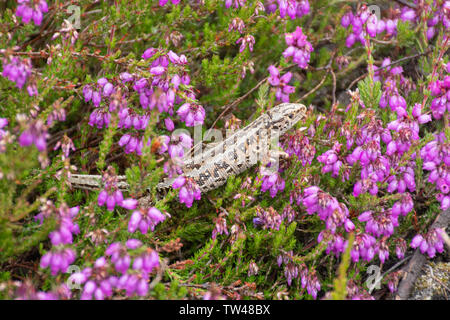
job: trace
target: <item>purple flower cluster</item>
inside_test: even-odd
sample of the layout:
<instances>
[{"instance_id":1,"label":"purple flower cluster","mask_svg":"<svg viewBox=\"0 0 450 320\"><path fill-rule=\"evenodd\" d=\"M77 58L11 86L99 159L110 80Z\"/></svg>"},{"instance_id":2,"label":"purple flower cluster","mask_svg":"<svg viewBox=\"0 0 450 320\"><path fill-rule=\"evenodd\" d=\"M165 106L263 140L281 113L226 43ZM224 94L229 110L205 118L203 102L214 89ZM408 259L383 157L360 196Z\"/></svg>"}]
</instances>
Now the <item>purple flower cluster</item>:
<instances>
[{"instance_id":1,"label":"purple flower cluster","mask_svg":"<svg viewBox=\"0 0 450 320\"><path fill-rule=\"evenodd\" d=\"M185 203L186 207L189 208L192 206L194 200L201 200L201 193L200 189L193 179L189 177L179 176L173 181L172 187L175 189L179 189L179 199L180 203Z\"/></svg>"},{"instance_id":2,"label":"purple flower cluster","mask_svg":"<svg viewBox=\"0 0 450 320\"><path fill-rule=\"evenodd\" d=\"M372 195L378 194L378 187L377 183L387 181L388 183L388 191L392 192L396 191L403 194L407 189L411 191L415 191L415 180L414 176L415 158L415 154L412 155L411 160L406 165L400 166L399 161L404 154L408 152L413 142L419 138L419 123L428 121L430 119L426 116L422 116L420 109L416 106L413 113L413 117L406 115L395 120L388 124L388 128L383 128L381 121L373 119L368 124L364 125L354 133L355 138L346 144L349 149L356 141L357 147L346 158L346 165L354 166L358 162L361 167L361 179L356 182L354 186L354 196L357 197L361 194L368 192ZM381 151L381 140L387 145L387 150L384 156ZM396 174L391 176L391 170L395 170Z\"/></svg>"},{"instance_id":3,"label":"purple flower cluster","mask_svg":"<svg viewBox=\"0 0 450 320\"><path fill-rule=\"evenodd\" d=\"M263 172L265 173L262 178L262 182L261 189L262 192L266 192L268 189L272 198L274 198L278 192L282 192L283 191L285 187L285 183L284 179L280 176L279 172L273 172L267 171L269 172ZM268 170L263 170L266 171Z\"/></svg>"},{"instance_id":4,"label":"purple flower cluster","mask_svg":"<svg viewBox=\"0 0 450 320\"><path fill-rule=\"evenodd\" d=\"M224 213L221 213L218 217L214 218L215 226L212 232L212 236L211 237L212 239L216 239L217 235L220 234L224 234L229 235L229 231L228 230Z\"/></svg>"},{"instance_id":5,"label":"purple flower cluster","mask_svg":"<svg viewBox=\"0 0 450 320\"><path fill-rule=\"evenodd\" d=\"M379 81L383 80L382 97L381 95L379 106L384 109L389 105L390 109L394 112L396 112L399 117L405 116L407 107L405 98L400 94L399 89L400 87L407 95L415 87L410 80L409 80L402 75L404 69L400 66L390 67L391 62L391 58L385 58L382 63L380 71L378 67L374 66L375 73L374 74L374 80Z\"/></svg>"},{"instance_id":6,"label":"purple flower cluster","mask_svg":"<svg viewBox=\"0 0 450 320\"><path fill-rule=\"evenodd\" d=\"M332 148L321 155L317 157L318 162L319 162L325 165L322 168L322 173L325 173L332 172L332 177L338 177L339 175L339 171L343 163L338 157L339 152L342 145L338 143L335 143Z\"/></svg>"},{"instance_id":7,"label":"purple flower cluster","mask_svg":"<svg viewBox=\"0 0 450 320\"><path fill-rule=\"evenodd\" d=\"M316 152L315 146L311 143L307 136L300 131L302 130L297 130L292 134L285 134L282 138L282 142L283 150L290 156L295 154L304 167L308 164L311 164L315 156Z\"/></svg>"},{"instance_id":8,"label":"purple flower cluster","mask_svg":"<svg viewBox=\"0 0 450 320\"><path fill-rule=\"evenodd\" d=\"M353 262L357 262L361 259L369 262L375 257L376 253L376 239L372 236L368 234L364 233L358 233L355 238L351 252L351 257Z\"/></svg>"},{"instance_id":9,"label":"purple flower cluster","mask_svg":"<svg viewBox=\"0 0 450 320\"><path fill-rule=\"evenodd\" d=\"M277 88L276 92L276 96L277 100L281 100L283 102L289 102L289 95L295 91L295 87L287 84L290 82L292 75L291 71L287 73L280 77L280 72L275 66L271 65L268 69L270 76L268 80L271 85Z\"/></svg>"},{"instance_id":10,"label":"purple flower cluster","mask_svg":"<svg viewBox=\"0 0 450 320\"><path fill-rule=\"evenodd\" d=\"M48 12L48 6L46 0L37 0L39 1L31 0L18 0L19 5L16 10L15 15L22 18L23 23L28 24L32 19L35 25L39 26L42 22L43 18L43 13Z\"/></svg>"},{"instance_id":11,"label":"purple flower cluster","mask_svg":"<svg viewBox=\"0 0 450 320\"><path fill-rule=\"evenodd\" d=\"M317 294L321 289L321 285L318 279L316 274L316 270L308 270L307 266L303 263L299 265L295 264L292 259L293 253L290 251L285 253L278 256L277 261L278 266L284 265L284 273L288 286L291 286L293 279L300 278L301 287L307 291L314 299L317 299Z\"/></svg>"},{"instance_id":12,"label":"purple flower cluster","mask_svg":"<svg viewBox=\"0 0 450 320\"><path fill-rule=\"evenodd\" d=\"M384 236L389 237L394 233L394 227L398 227L398 216L394 215L391 210L386 210L385 211L383 207L379 212L367 211L362 213L357 219L361 222L366 222L366 233L370 233L376 237Z\"/></svg>"},{"instance_id":13,"label":"purple flower cluster","mask_svg":"<svg viewBox=\"0 0 450 320\"><path fill-rule=\"evenodd\" d=\"M237 10L240 6L241 7L245 6L246 0L225 0L225 6L226 8L230 8L233 5Z\"/></svg>"},{"instance_id":14,"label":"purple flower cluster","mask_svg":"<svg viewBox=\"0 0 450 320\"><path fill-rule=\"evenodd\" d=\"M356 285L356 284L351 278L347 283L347 295L349 299L354 300L375 300L375 298L370 295L367 291Z\"/></svg>"},{"instance_id":15,"label":"purple flower cluster","mask_svg":"<svg viewBox=\"0 0 450 320\"><path fill-rule=\"evenodd\" d=\"M385 32L388 37L394 36L397 32L397 27L398 19L378 20L375 14L372 14L366 5L362 5L356 14L350 11L343 16L341 20L341 24L345 29L352 25L352 33L346 38L346 47L351 47L359 40L364 47L367 44L365 39L366 33L375 38L379 34Z\"/></svg>"},{"instance_id":16,"label":"purple flower cluster","mask_svg":"<svg viewBox=\"0 0 450 320\"><path fill-rule=\"evenodd\" d=\"M54 276L59 273L57 272L66 273L69 266L75 261L76 255L75 251L70 248L57 248L50 251L43 255L40 262L40 267L44 269L45 268L50 267L51 273Z\"/></svg>"},{"instance_id":17,"label":"purple flower cluster","mask_svg":"<svg viewBox=\"0 0 450 320\"><path fill-rule=\"evenodd\" d=\"M122 135L119 145L125 148L126 153L135 152L141 156L144 143L141 132L147 128L153 110L157 110L164 118L164 122L168 131L173 131L175 127L172 117L175 112L175 105L181 104L176 113L180 119L189 127L202 124L205 118L205 109L196 102L193 90L189 87L190 78L186 71L187 59L183 54L179 56L172 51L165 51L153 48L146 49L141 57L145 60L151 60L149 66L150 78L141 77L137 74L131 74L127 72L120 73L119 79L112 79L100 78L95 85L86 85L83 89L83 94L86 102L92 101L95 107L89 118L89 124L98 128L108 127L111 121L112 113L117 113L118 119L117 128L133 131ZM128 96L134 92L138 96L141 109L128 106Z\"/></svg>"},{"instance_id":18,"label":"purple flower cluster","mask_svg":"<svg viewBox=\"0 0 450 320\"><path fill-rule=\"evenodd\" d=\"M278 230L282 222L282 218L280 214L274 209L270 206L267 210L262 208L258 206L256 209L257 218L256 216L253 220L254 225L256 226L260 225L263 229L267 229Z\"/></svg>"},{"instance_id":19,"label":"purple flower cluster","mask_svg":"<svg viewBox=\"0 0 450 320\"><path fill-rule=\"evenodd\" d=\"M283 18L287 15L293 20L297 18L301 18L301 17L310 13L310 6L308 0L267 0L266 3L266 11L269 13L275 12L279 7L279 13L281 18Z\"/></svg>"},{"instance_id":20,"label":"purple flower cluster","mask_svg":"<svg viewBox=\"0 0 450 320\"><path fill-rule=\"evenodd\" d=\"M38 150L38 151L42 152L46 151L47 145L47 141L46 141L49 136L47 132L47 128L43 122L39 119L38 119L28 124L28 128L24 130L21 134L18 139L19 143L22 147L29 146L34 144Z\"/></svg>"},{"instance_id":21,"label":"purple flower cluster","mask_svg":"<svg viewBox=\"0 0 450 320\"><path fill-rule=\"evenodd\" d=\"M170 140L164 137L165 142L166 141L170 141L170 144L168 146L168 152L171 158L174 159L180 159L184 157L185 153L185 149L189 149L192 147L193 141L191 137L187 134L182 132L180 133L173 133ZM163 142L163 146L165 145Z\"/></svg>"},{"instance_id":22,"label":"purple flower cluster","mask_svg":"<svg viewBox=\"0 0 450 320\"><path fill-rule=\"evenodd\" d=\"M79 207L69 208L66 204L62 204L59 208L55 208L50 201L47 205L43 206L42 211L34 218L37 220L43 221L44 218L48 218L50 215L54 215L57 220L57 224L56 229L49 234L49 237L53 246L52 250L48 252L41 257L40 266L42 268L50 267L51 273L54 277L59 272L65 273L67 270L70 264L74 262L76 255L74 250L65 246L73 243L73 234L78 234L80 231L78 225L73 222L73 220L79 211Z\"/></svg>"},{"instance_id":23,"label":"purple flower cluster","mask_svg":"<svg viewBox=\"0 0 450 320\"><path fill-rule=\"evenodd\" d=\"M397 238L399 239L396 239L397 244L395 250L396 255L398 259L403 259L405 255L405 253L407 249L407 244L405 240L401 238Z\"/></svg>"},{"instance_id":24,"label":"purple flower cluster","mask_svg":"<svg viewBox=\"0 0 450 320\"><path fill-rule=\"evenodd\" d=\"M12 57L9 62L6 58L3 62L3 67L2 76L6 78L15 83L17 88L22 89L24 85L28 82L27 89L29 96L33 96L38 94L38 92L35 84L28 81L32 73L32 67L31 60L27 58L23 59L16 57Z\"/></svg>"},{"instance_id":25,"label":"purple flower cluster","mask_svg":"<svg viewBox=\"0 0 450 320\"><path fill-rule=\"evenodd\" d=\"M137 210L132 213L128 226L128 231L133 234L138 228L142 234L146 234L149 228L153 233L155 226L164 221L166 217L159 210L154 207L152 207L147 210L143 209Z\"/></svg>"},{"instance_id":26,"label":"purple flower cluster","mask_svg":"<svg viewBox=\"0 0 450 320\"><path fill-rule=\"evenodd\" d=\"M105 253L110 258L110 262L103 256L97 259L93 267L86 268L80 272L72 275L70 278L79 284L85 284L81 296L81 300L89 300L94 298L98 300L102 300L112 296L114 289L119 290L124 290L127 296L131 297L135 295L143 296L147 295L149 289L148 284L150 276L154 269L159 267L159 257L156 251L149 248L145 249L141 247L142 243L134 238L127 241L125 246L120 243L114 243L109 246ZM110 265L114 264L114 270ZM130 252L129 250L135 250L135 252ZM119 273L117 277L115 271Z\"/></svg>"},{"instance_id":27,"label":"purple flower cluster","mask_svg":"<svg viewBox=\"0 0 450 320\"><path fill-rule=\"evenodd\" d=\"M246 36L239 38L236 42L236 44L240 44L239 52L242 53L248 45L249 51L251 52L253 51L253 47L255 43L255 40L253 36L251 35L246 35Z\"/></svg>"},{"instance_id":28,"label":"purple flower cluster","mask_svg":"<svg viewBox=\"0 0 450 320\"><path fill-rule=\"evenodd\" d=\"M170 1L169 0L159 0L159 6L164 6ZM171 3L174 5L178 5L180 2L180 0L170 0Z\"/></svg>"},{"instance_id":29,"label":"purple flower cluster","mask_svg":"<svg viewBox=\"0 0 450 320\"><path fill-rule=\"evenodd\" d=\"M437 119L441 119L444 115L446 110L450 119L450 75L446 75L443 80L437 80L431 83L430 86L431 93L433 97L433 100L430 107L434 118ZM449 74L450 68L450 63L447 63L447 71Z\"/></svg>"},{"instance_id":30,"label":"purple flower cluster","mask_svg":"<svg viewBox=\"0 0 450 320\"><path fill-rule=\"evenodd\" d=\"M233 19L229 25L228 33L234 30L237 30L241 35L243 32L245 27L245 23L244 22L241 18L237 17L238 18L233 18Z\"/></svg>"},{"instance_id":31,"label":"purple flower cluster","mask_svg":"<svg viewBox=\"0 0 450 320\"><path fill-rule=\"evenodd\" d=\"M15 292L14 296L16 297L15 300L69 300L72 296L71 292L68 286L65 284L60 285L47 292L41 291L36 292L36 289L30 280L26 280L20 283Z\"/></svg>"},{"instance_id":32,"label":"purple flower cluster","mask_svg":"<svg viewBox=\"0 0 450 320\"><path fill-rule=\"evenodd\" d=\"M288 224L289 224L294 221L298 214L298 212L294 210L290 204L287 204L283 210L282 214L281 215L282 220L286 220Z\"/></svg>"},{"instance_id":33,"label":"purple flower cluster","mask_svg":"<svg viewBox=\"0 0 450 320\"><path fill-rule=\"evenodd\" d=\"M195 126L200 125L202 124L205 118L205 111L202 106L201 106L197 104L185 103L177 110L177 113L181 120L185 123L187 127L191 127Z\"/></svg>"},{"instance_id":34,"label":"purple flower cluster","mask_svg":"<svg viewBox=\"0 0 450 320\"><path fill-rule=\"evenodd\" d=\"M298 65L301 69L306 69L310 60L310 53L314 50L311 44L307 39L307 36L303 32L301 27L297 27L293 33L285 33L285 40L288 47L283 53L283 56L287 59L292 58L292 61Z\"/></svg>"},{"instance_id":35,"label":"purple flower cluster","mask_svg":"<svg viewBox=\"0 0 450 320\"><path fill-rule=\"evenodd\" d=\"M349 212L347 208L344 204L338 202L336 198L333 197L316 186L312 186L305 189L301 202L306 208L307 214L311 215L316 213L321 220L325 222L326 229L330 230L332 233L336 232L338 227L343 226L347 232L354 230L354 225L349 218Z\"/></svg>"},{"instance_id":36,"label":"purple flower cluster","mask_svg":"<svg viewBox=\"0 0 450 320\"><path fill-rule=\"evenodd\" d=\"M427 26L426 33L427 39L430 40L436 35L439 29L439 23L441 23L444 29L447 30L450 28L450 18L449 14L450 8L450 1L446 1L448 0L438 2L434 1L429 3L425 2L421 2L417 7L416 11L411 8L403 7L400 14L400 19L403 21L409 21L419 23L424 16L429 19L425 21ZM418 5L418 0L414 2Z\"/></svg>"},{"instance_id":37,"label":"purple flower cluster","mask_svg":"<svg viewBox=\"0 0 450 320\"><path fill-rule=\"evenodd\" d=\"M348 241L344 239L342 235L338 233L334 232L334 233L327 229L320 231L317 240L320 244L321 243L326 240L327 245L326 252L327 254L334 253L337 258L344 251L348 244Z\"/></svg>"},{"instance_id":38,"label":"purple flower cluster","mask_svg":"<svg viewBox=\"0 0 450 320\"><path fill-rule=\"evenodd\" d=\"M439 192L436 196L437 200L440 202L442 210L447 210L450 206L450 142L447 138L444 132L435 135L435 139L427 144L421 149L420 153L423 160L423 169L431 172L429 173L428 182L435 184L436 188Z\"/></svg>"},{"instance_id":39,"label":"purple flower cluster","mask_svg":"<svg viewBox=\"0 0 450 320\"><path fill-rule=\"evenodd\" d=\"M423 235L417 234L412 240L410 244L412 248L419 248L422 254L427 253L430 258L434 258L437 252L442 253L444 250L444 241L442 235L444 231L438 228L429 231L427 234Z\"/></svg>"},{"instance_id":40,"label":"purple flower cluster","mask_svg":"<svg viewBox=\"0 0 450 320\"><path fill-rule=\"evenodd\" d=\"M121 191L118 186L117 176L115 175L115 171L113 167L109 166L104 174L102 178L104 189L99 193L98 198L98 205L102 206L106 205L108 211L113 211L116 205L124 208L128 210L134 210L137 205L137 200L130 198L124 199L123 195Z\"/></svg>"}]
</instances>

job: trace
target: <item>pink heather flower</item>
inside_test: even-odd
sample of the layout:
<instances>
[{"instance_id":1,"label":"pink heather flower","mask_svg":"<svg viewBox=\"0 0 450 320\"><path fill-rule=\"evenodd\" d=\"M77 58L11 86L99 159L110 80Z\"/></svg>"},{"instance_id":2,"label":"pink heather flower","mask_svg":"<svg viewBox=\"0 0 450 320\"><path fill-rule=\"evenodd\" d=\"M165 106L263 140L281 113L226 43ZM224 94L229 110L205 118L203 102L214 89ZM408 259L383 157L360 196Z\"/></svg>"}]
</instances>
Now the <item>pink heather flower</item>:
<instances>
[{"instance_id":1,"label":"pink heather flower","mask_svg":"<svg viewBox=\"0 0 450 320\"><path fill-rule=\"evenodd\" d=\"M376 16L377 15L372 15L367 19L366 26L366 30L370 37L376 37L377 34L378 20Z\"/></svg>"},{"instance_id":2,"label":"pink heather flower","mask_svg":"<svg viewBox=\"0 0 450 320\"><path fill-rule=\"evenodd\" d=\"M201 200L201 193L200 189L193 179L188 177L180 176L175 179L172 185L173 189L179 189L179 199L180 203L185 203L186 207L189 208L192 206L194 200Z\"/></svg>"},{"instance_id":3,"label":"pink heather flower","mask_svg":"<svg viewBox=\"0 0 450 320\"><path fill-rule=\"evenodd\" d=\"M171 118L166 118L165 120L164 118L165 125L167 130L169 131L173 131L175 127L174 123Z\"/></svg>"},{"instance_id":4,"label":"pink heather flower","mask_svg":"<svg viewBox=\"0 0 450 320\"><path fill-rule=\"evenodd\" d=\"M170 144L168 147L168 152L170 156L172 159L177 158L181 158L185 155L184 154L185 149L191 149L193 140L187 134L183 133L176 133L178 134L173 133L170 142Z\"/></svg>"},{"instance_id":5,"label":"pink heather flower","mask_svg":"<svg viewBox=\"0 0 450 320\"><path fill-rule=\"evenodd\" d=\"M238 32L242 34L245 27L245 25L242 19L238 18L233 18L232 22L229 25L228 33L234 30L240 31Z\"/></svg>"},{"instance_id":6,"label":"pink heather flower","mask_svg":"<svg viewBox=\"0 0 450 320\"><path fill-rule=\"evenodd\" d=\"M55 277L59 272L66 273L68 268L75 260L76 255L74 250L67 248L63 249L53 250L48 252L42 256L40 263L40 267L44 269L45 268L50 267L51 273Z\"/></svg>"},{"instance_id":7,"label":"pink heather flower","mask_svg":"<svg viewBox=\"0 0 450 320\"><path fill-rule=\"evenodd\" d=\"M229 232L227 228L226 220L223 215L222 213L219 217L215 218L214 217L215 225L215 226L212 232L212 236L211 237L212 239L216 239L217 235L220 234L224 234L229 235Z\"/></svg>"},{"instance_id":8,"label":"pink heather flower","mask_svg":"<svg viewBox=\"0 0 450 320\"><path fill-rule=\"evenodd\" d=\"M259 225L260 225L265 229L279 230L279 228L282 222L282 218L280 214L274 209L270 206L267 210L259 207L257 207L256 210L257 216L254 220L254 224Z\"/></svg>"},{"instance_id":9,"label":"pink heather flower","mask_svg":"<svg viewBox=\"0 0 450 320\"><path fill-rule=\"evenodd\" d=\"M43 122L39 119L29 124L29 128L22 132L18 139L20 145L24 147L34 144L38 150L38 151L42 152L46 151L47 145L46 139L49 137L46 126L42 123Z\"/></svg>"},{"instance_id":10,"label":"pink heather flower","mask_svg":"<svg viewBox=\"0 0 450 320\"><path fill-rule=\"evenodd\" d=\"M116 285L117 279L115 276L110 276L109 271L109 265L105 257L99 257L92 268L89 267L84 269L80 272L72 274L70 278L77 284L84 284L84 286L81 295L81 300L90 300L94 298L97 300L103 300L113 295L113 287Z\"/></svg>"},{"instance_id":11,"label":"pink heather flower","mask_svg":"<svg viewBox=\"0 0 450 320\"><path fill-rule=\"evenodd\" d=\"M375 256L376 252L376 239L372 236L364 233L356 235L353 247L351 251L351 257L353 262L357 262L362 259L368 262L372 260Z\"/></svg>"},{"instance_id":12,"label":"pink heather flower","mask_svg":"<svg viewBox=\"0 0 450 320\"><path fill-rule=\"evenodd\" d=\"M187 127L191 127L203 124L203 122L205 118L205 111L203 107L201 105L188 103L184 103L177 111L177 113L181 120L184 121Z\"/></svg>"},{"instance_id":13,"label":"pink heather flower","mask_svg":"<svg viewBox=\"0 0 450 320\"><path fill-rule=\"evenodd\" d=\"M414 237L411 242L411 247L415 249L419 248L422 254L426 254L431 258L435 257L436 252L442 253L444 249L444 243L442 235L444 231L438 228L434 228L436 229L431 230L423 236L419 234Z\"/></svg>"},{"instance_id":14,"label":"pink heather flower","mask_svg":"<svg viewBox=\"0 0 450 320\"><path fill-rule=\"evenodd\" d=\"M6 78L15 83L17 88L22 89L27 82L32 73L32 69L31 60L27 58L23 59L16 57L12 57L9 62L6 58L3 62L3 67L2 76ZM33 88L29 94L31 96L35 94L35 89Z\"/></svg>"},{"instance_id":15,"label":"pink heather flower","mask_svg":"<svg viewBox=\"0 0 450 320\"><path fill-rule=\"evenodd\" d=\"M414 10L405 6L406 7L403 7L401 15L401 20L404 21L414 21L415 17L416 19L416 14Z\"/></svg>"},{"instance_id":16,"label":"pink heather flower","mask_svg":"<svg viewBox=\"0 0 450 320\"><path fill-rule=\"evenodd\" d=\"M284 102L289 102L289 94L295 92L295 87L288 85L289 81L291 80L292 74L289 72L281 77L279 71L275 66L271 65L268 69L270 76L268 80L272 86L277 87L276 96L277 100L280 100Z\"/></svg>"},{"instance_id":17,"label":"pink heather flower","mask_svg":"<svg viewBox=\"0 0 450 320\"><path fill-rule=\"evenodd\" d=\"M226 8L230 8L233 4L236 9L238 9L240 5L242 8L245 5L246 1L247 0L225 0L225 6Z\"/></svg>"},{"instance_id":18,"label":"pink heather flower","mask_svg":"<svg viewBox=\"0 0 450 320\"><path fill-rule=\"evenodd\" d=\"M160 223L165 220L165 216L156 208L152 207L151 209L145 210L141 209L132 213L128 226L128 231L133 234L138 228L142 234L146 234L149 230L154 231L154 228Z\"/></svg>"},{"instance_id":19,"label":"pink heather flower","mask_svg":"<svg viewBox=\"0 0 450 320\"><path fill-rule=\"evenodd\" d=\"M269 190L271 197L274 198L279 191L281 192L283 191L285 187L285 183L284 179L280 176L278 172L274 172L263 176L263 181L261 187L261 191L265 193L268 189Z\"/></svg>"},{"instance_id":20,"label":"pink heather flower","mask_svg":"<svg viewBox=\"0 0 450 320\"><path fill-rule=\"evenodd\" d=\"M292 61L298 65L301 69L306 69L308 64L310 60L310 54L313 50L311 43L307 41L307 37L303 33L302 28L298 27L293 33L285 33L285 40L288 47L283 53L283 56L287 59L292 58Z\"/></svg>"},{"instance_id":21,"label":"pink heather flower","mask_svg":"<svg viewBox=\"0 0 450 320\"><path fill-rule=\"evenodd\" d=\"M239 38L236 42L236 44L240 44L240 47L239 52L242 53L245 49L248 44L248 46L251 53L253 51L253 47L255 43L255 40L253 36L251 35L246 35L246 36Z\"/></svg>"},{"instance_id":22,"label":"pink heather flower","mask_svg":"<svg viewBox=\"0 0 450 320\"><path fill-rule=\"evenodd\" d=\"M16 10L15 15L22 18L23 23L28 24L32 19L35 25L39 26L42 22L43 18L43 13L48 12L48 6L45 0L34 1L32 0L19 0L19 5Z\"/></svg>"}]
</instances>

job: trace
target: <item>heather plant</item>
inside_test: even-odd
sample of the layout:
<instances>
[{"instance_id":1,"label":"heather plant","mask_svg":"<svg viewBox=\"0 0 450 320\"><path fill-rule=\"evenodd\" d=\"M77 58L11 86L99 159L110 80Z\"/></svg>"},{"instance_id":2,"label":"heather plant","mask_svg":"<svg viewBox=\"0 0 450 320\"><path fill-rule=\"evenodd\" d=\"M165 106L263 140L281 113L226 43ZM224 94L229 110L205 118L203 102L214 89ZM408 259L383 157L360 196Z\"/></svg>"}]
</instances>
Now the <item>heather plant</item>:
<instances>
[{"instance_id":1,"label":"heather plant","mask_svg":"<svg viewBox=\"0 0 450 320\"><path fill-rule=\"evenodd\" d=\"M378 1L371 3L348 1L269 0L265 1L227 0L84 1L11 0L0 3L0 297L4 299L361 299L393 298L403 274L399 269L416 250L432 259L443 259L447 225L433 228L433 222L450 208L450 70L449 56L450 0ZM277 170L266 170L275 164L261 162L238 176L229 176L225 185L205 193L183 170L182 160L199 142L196 133L210 142L210 129L238 130L281 102L305 103L308 116L280 138L277 148L280 155ZM74 174L100 175L99 186L80 189L70 181ZM368 282L367 270L374 265L386 272L376 296ZM166 177L172 184L164 193L156 185Z\"/></svg>"}]
</instances>

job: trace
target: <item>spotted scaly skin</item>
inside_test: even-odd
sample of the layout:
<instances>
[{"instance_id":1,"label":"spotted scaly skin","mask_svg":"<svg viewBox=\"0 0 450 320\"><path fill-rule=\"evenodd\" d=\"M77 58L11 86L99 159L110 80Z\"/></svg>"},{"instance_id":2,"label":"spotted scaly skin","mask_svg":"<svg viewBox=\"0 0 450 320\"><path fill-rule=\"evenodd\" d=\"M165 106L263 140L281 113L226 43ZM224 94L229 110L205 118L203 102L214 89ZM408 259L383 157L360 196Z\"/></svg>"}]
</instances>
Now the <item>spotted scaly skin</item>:
<instances>
[{"instance_id":1,"label":"spotted scaly skin","mask_svg":"<svg viewBox=\"0 0 450 320\"><path fill-rule=\"evenodd\" d=\"M183 158L183 172L186 177L191 177L198 185L202 192L206 192L217 188L226 183L229 176L239 174L256 164L259 161L270 160L270 141L275 138L280 136L295 125L299 121L305 118L307 109L304 105L292 103L283 103L271 109L259 117L243 129L239 130L214 147L200 153L192 158L189 152L187 157ZM78 175L74 174L68 179L74 187L91 190L99 188L101 184L101 175ZM162 190L170 187L174 179L167 179L157 185L157 189ZM119 188L127 189L126 176L118 176L119 184Z\"/></svg>"}]
</instances>

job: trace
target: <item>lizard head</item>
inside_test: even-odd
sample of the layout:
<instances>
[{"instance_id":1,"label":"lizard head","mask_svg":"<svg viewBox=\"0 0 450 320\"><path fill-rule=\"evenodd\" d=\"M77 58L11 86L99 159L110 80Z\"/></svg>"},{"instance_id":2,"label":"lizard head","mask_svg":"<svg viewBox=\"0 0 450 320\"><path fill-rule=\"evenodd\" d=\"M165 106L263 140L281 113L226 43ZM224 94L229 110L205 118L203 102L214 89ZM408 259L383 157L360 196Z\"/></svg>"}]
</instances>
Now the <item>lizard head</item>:
<instances>
[{"instance_id":1,"label":"lizard head","mask_svg":"<svg viewBox=\"0 0 450 320\"><path fill-rule=\"evenodd\" d=\"M270 119L272 129L279 130L280 134L284 133L296 124L297 122L306 117L307 108L303 104L291 103L282 103L269 110L267 113Z\"/></svg>"}]
</instances>

